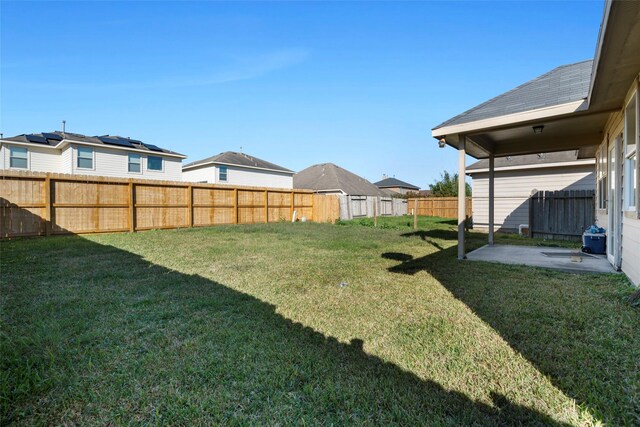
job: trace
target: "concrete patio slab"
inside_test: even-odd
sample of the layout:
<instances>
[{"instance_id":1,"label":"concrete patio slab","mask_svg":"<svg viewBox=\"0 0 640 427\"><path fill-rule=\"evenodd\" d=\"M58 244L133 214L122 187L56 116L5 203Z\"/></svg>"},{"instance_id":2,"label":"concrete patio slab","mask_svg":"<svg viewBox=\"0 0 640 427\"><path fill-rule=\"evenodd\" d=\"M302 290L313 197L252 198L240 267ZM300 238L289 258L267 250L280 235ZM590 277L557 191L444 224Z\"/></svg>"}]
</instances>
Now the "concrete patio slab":
<instances>
[{"instance_id":1,"label":"concrete patio slab","mask_svg":"<svg viewBox=\"0 0 640 427\"><path fill-rule=\"evenodd\" d=\"M467 254L467 259L474 261L483 261L508 264L523 265L547 268L576 273L617 273L608 261L605 255L585 254L576 249L506 245L486 245Z\"/></svg>"}]
</instances>

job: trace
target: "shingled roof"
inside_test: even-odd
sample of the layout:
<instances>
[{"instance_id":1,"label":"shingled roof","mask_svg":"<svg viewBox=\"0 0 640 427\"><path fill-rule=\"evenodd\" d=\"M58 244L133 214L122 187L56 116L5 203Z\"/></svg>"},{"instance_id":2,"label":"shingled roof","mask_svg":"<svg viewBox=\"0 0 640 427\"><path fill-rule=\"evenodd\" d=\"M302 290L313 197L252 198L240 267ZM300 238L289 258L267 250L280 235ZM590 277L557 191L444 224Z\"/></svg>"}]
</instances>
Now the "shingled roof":
<instances>
[{"instance_id":1,"label":"shingled roof","mask_svg":"<svg viewBox=\"0 0 640 427\"><path fill-rule=\"evenodd\" d=\"M587 98L592 72L593 60L587 60L581 62L560 66L505 93L491 99L456 116L444 122L433 128L435 130L446 126L457 125L522 112L559 105Z\"/></svg>"},{"instance_id":2,"label":"shingled roof","mask_svg":"<svg viewBox=\"0 0 640 427\"><path fill-rule=\"evenodd\" d=\"M416 186L400 180L393 177L389 177L391 178L386 178L373 184L379 188L404 188L412 190L419 190L420 188Z\"/></svg>"},{"instance_id":3,"label":"shingled roof","mask_svg":"<svg viewBox=\"0 0 640 427\"><path fill-rule=\"evenodd\" d=\"M351 172L332 163L324 163L311 166L295 174L293 178L293 188L308 189L319 191L341 190L348 195L371 196L378 196L382 195L381 191L374 185L367 180Z\"/></svg>"},{"instance_id":4,"label":"shingled roof","mask_svg":"<svg viewBox=\"0 0 640 427\"><path fill-rule=\"evenodd\" d=\"M228 151L204 159L193 162L183 166L183 170L190 168L207 164L213 164L234 165L269 170L278 171L292 174L295 173L291 170L267 161L242 153Z\"/></svg>"},{"instance_id":5,"label":"shingled roof","mask_svg":"<svg viewBox=\"0 0 640 427\"><path fill-rule=\"evenodd\" d=\"M560 164L579 160L578 156L579 150L571 150L560 152L544 153L529 155L512 156L495 158L494 168L498 169L507 167L511 168L515 168L519 167L526 168L544 167L545 165L556 164ZM467 172L471 174L475 171L486 171L489 167L489 159L482 159L472 164L467 168Z\"/></svg>"},{"instance_id":6,"label":"shingled roof","mask_svg":"<svg viewBox=\"0 0 640 427\"><path fill-rule=\"evenodd\" d=\"M100 145L108 147L117 147L126 148L139 151L147 151L151 153L162 153L185 158L185 155L131 138L111 135L91 136L68 132L53 131L39 133L23 134L12 137L2 138L3 141L10 141L41 146L58 147L66 141L81 142L96 145Z\"/></svg>"}]
</instances>

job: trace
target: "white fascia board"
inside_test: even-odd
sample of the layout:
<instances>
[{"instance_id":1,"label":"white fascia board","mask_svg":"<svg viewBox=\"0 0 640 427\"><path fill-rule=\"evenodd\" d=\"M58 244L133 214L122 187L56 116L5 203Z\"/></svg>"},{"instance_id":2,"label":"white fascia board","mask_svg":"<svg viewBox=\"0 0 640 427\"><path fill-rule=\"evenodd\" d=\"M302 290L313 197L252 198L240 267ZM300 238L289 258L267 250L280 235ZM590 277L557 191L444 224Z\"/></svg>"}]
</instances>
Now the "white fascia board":
<instances>
[{"instance_id":1,"label":"white fascia board","mask_svg":"<svg viewBox=\"0 0 640 427\"><path fill-rule=\"evenodd\" d=\"M242 165L227 163L212 161L209 162L201 163L195 165L191 165L183 166L182 170L184 171L190 169L198 168L211 165L217 165L228 166L238 168L243 168L257 170L261 170L275 172L283 174L292 175L296 173L292 171L286 171L267 168L258 167Z\"/></svg>"},{"instance_id":2,"label":"white fascia board","mask_svg":"<svg viewBox=\"0 0 640 427\"><path fill-rule=\"evenodd\" d=\"M453 134L468 133L486 129L542 119L570 114L580 110L583 105L585 105L586 100L579 100L559 105L511 114L492 118L438 128L432 130L432 136L435 138Z\"/></svg>"},{"instance_id":3,"label":"white fascia board","mask_svg":"<svg viewBox=\"0 0 640 427\"><path fill-rule=\"evenodd\" d=\"M58 149L60 144L57 145L59 146L53 146L36 143L30 143L17 141L5 140L0 140L0 143L4 145L15 145L29 147L35 147L51 149L57 150Z\"/></svg>"},{"instance_id":4,"label":"white fascia board","mask_svg":"<svg viewBox=\"0 0 640 427\"><path fill-rule=\"evenodd\" d=\"M183 155L135 149L136 148L129 148L92 143L67 139L65 139L55 146L46 145L42 144L8 140L0 140L0 143L5 144L9 144L29 147L46 148L56 150L62 150L71 144L75 144L80 145L110 149L131 152L142 153L151 155L173 157L184 159L187 157Z\"/></svg>"},{"instance_id":5,"label":"white fascia board","mask_svg":"<svg viewBox=\"0 0 640 427\"><path fill-rule=\"evenodd\" d=\"M129 152L142 153L149 155L160 156L174 157L182 159L188 157L180 154L174 154L162 152L150 151L131 148L91 143L90 142L78 141L70 139L65 139L54 148L62 149L70 144L75 144L88 146L104 148L123 151Z\"/></svg>"},{"instance_id":6,"label":"white fascia board","mask_svg":"<svg viewBox=\"0 0 640 427\"><path fill-rule=\"evenodd\" d=\"M569 162L561 162L542 164L527 165L507 166L493 168L495 172L502 171L518 170L537 169L551 168L564 167L576 166L591 165L595 165L595 159L586 159L582 160L578 160ZM489 172L489 168L483 168L481 169L473 169L471 170L467 169L466 174L468 175L472 175L476 173L485 173Z\"/></svg>"}]
</instances>

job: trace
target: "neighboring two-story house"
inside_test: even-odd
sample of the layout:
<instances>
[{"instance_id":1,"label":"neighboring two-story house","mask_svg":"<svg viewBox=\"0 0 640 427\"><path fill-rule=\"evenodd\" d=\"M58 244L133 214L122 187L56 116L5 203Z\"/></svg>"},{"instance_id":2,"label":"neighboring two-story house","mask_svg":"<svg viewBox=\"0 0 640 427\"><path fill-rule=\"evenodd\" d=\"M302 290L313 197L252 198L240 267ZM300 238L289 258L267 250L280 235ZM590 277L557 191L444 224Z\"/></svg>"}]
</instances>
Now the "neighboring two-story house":
<instances>
[{"instance_id":1,"label":"neighboring two-story house","mask_svg":"<svg viewBox=\"0 0 640 427\"><path fill-rule=\"evenodd\" d=\"M44 132L36 134L26 134L0 139L0 155L1 169L8 170L43 172L125 178L135 178L178 181L182 180L182 160L187 156L137 140L116 136L88 136L66 132Z\"/></svg>"},{"instance_id":2,"label":"neighboring two-story house","mask_svg":"<svg viewBox=\"0 0 640 427\"><path fill-rule=\"evenodd\" d=\"M187 164L183 168L183 181L194 182L224 184L239 186L248 186L273 188L292 189L294 172L281 166L266 161L246 154L228 151L217 155Z\"/></svg>"}]
</instances>

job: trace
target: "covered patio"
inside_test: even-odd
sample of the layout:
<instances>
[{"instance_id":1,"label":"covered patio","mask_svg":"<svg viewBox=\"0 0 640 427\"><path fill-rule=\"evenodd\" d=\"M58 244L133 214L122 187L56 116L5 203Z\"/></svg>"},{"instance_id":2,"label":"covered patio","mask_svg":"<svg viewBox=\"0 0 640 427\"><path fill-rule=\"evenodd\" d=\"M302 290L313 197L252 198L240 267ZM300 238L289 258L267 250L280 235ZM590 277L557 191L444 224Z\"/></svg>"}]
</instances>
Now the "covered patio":
<instances>
[{"instance_id":1,"label":"covered patio","mask_svg":"<svg viewBox=\"0 0 640 427\"><path fill-rule=\"evenodd\" d=\"M465 195L466 156L489 160L488 246L480 250L482 254L469 254L470 259L505 252L504 248L490 249L494 244L495 169L494 158L499 157L577 150L579 159L594 158L598 147L607 137L603 132L612 114L618 111L637 72L640 56L636 55L640 47L640 39L634 35L639 31L636 5L624 2L607 2L594 59L558 67L532 80L441 123L432 130L432 136L438 140L440 147L450 146L458 150L458 233L458 259L467 259L464 242L466 198L459 195ZM615 256L614 266L620 267L619 255ZM614 235L612 242L620 242L620 235ZM509 247L509 251L526 251ZM619 209L612 208L619 216ZM580 265L587 265L583 258Z\"/></svg>"}]
</instances>

